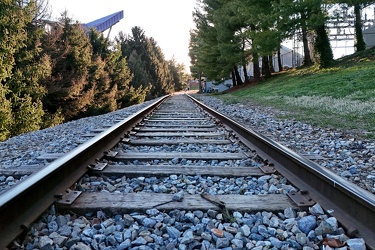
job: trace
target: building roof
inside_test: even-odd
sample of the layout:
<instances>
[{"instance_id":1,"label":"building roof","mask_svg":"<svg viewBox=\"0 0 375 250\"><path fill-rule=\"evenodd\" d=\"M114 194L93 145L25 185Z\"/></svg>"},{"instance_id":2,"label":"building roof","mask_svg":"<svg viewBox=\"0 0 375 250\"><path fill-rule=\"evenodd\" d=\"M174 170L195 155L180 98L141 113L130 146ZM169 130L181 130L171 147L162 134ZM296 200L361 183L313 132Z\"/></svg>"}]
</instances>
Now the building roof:
<instances>
[{"instance_id":1,"label":"building roof","mask_svg":"<svg viewBox=\"0 0 375 250\"><path fill-rule=\"evenodd\" d=\"M124 16L123 10L112 14L93 21L85 24L86 25L84 25L86 29L94 28L95 29L98 31L103 32L108 29L110 28L121 20Z\"/></svg>"}]
</instances>

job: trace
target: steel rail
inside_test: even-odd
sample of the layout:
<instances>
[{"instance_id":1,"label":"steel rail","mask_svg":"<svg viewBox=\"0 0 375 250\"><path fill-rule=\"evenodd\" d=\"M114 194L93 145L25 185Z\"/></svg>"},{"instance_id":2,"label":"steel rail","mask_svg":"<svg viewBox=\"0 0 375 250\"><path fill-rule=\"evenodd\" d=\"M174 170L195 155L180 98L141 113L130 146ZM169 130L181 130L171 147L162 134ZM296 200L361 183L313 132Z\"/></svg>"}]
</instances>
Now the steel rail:
<instances>
[{"instance_id":1,"label":"steel rail","mask_svg":"<svg viewBox=\"0 0 375 250\"><path fill-rule=\"evenodd\" d=\"M325 211L336 218L347 231L351 237L359 237L364 238L368 249L375 249L375 195L343 179L332 172L309 160L280 144L258 133L239 124L228 117L217 112L196 99L192 96L188 95L192 100L218 120L235 132L242 142L252 149L256 150L257 154L263 158L274 164L278 172L287 178L290 182L301 190L308 191L308 195L316 202L320 204Z\"/></svg>"},{"instance_id":2,"label":"steel rail","mask_svg":"<svg viewBox=\"0 0 375 250\"><path fill-rule=\"evenodd\" d=\"M63 193L81 177L85 174L89 165L96 162L94 160L103 157L105 152L109 150L119 142L127 131L129 131L147 115L160 105L164 101L170 96L168 95L161 98L154 103L146 107L96 136L50 164L15 186L8 190L0 196L0 249L4 249L17 237L27 232L33 222L57 200L59 195Z\"/></svg>"}]
</instances>

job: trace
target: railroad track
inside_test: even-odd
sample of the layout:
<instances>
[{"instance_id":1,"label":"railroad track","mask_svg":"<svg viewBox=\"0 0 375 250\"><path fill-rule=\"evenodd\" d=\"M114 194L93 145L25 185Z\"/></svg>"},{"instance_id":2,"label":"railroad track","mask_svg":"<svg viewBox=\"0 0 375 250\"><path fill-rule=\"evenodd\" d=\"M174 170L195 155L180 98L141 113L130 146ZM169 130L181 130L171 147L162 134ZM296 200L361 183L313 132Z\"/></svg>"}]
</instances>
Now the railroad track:
<instances>
[{"instance_id":1,"label":"railroad track","mask_svg":"<svg viewBox=\"0 0 375 250\"><path fill-rule=\"evenodd\" d=\"M62 214L85 215L93 227L100 222L108 222L110 216L123 215L122 224L143 229L126 241L123 234L122 240L133 247L144 245L155 247L163 244L175 247L183 246L187 249L203 249L231 247L246 248L268 237L258 232L247 232L244 222L253 219L261 212L266 213L264 220L273 220L273 224L281 223L283 218L277 218L278 214L288 211L306 211L317 202L329 213L325 215L313 214L317 217L335 216L349 236L364 238L368 248L375 249L375 222L375 205L375 200L373 195L343 180L276 143L247 129L203 105L198 107L185 95L177 95L170 98L162 99L144 110L98 135L87 143L66 155L51 154L42 156L47 160L54 160L51 164L4 194L0 200L1 215L0 224L9 226L0 228L0 247L4 248L18 236L26 239L33 222L52 204ZM282 242L284 236L276 235L273 244L288 244L292 247L301 246L302 239ZM206 221L204 228L186 230L198 224L198 218ZM150 237L150 228L159 231L160 235ZM99 243L107 241L96 238ZM84 234L94 233L88 230ZM116 238L118 246L121 240ZM272 222L265 222L268 227Z\"/></svg>"}]
</instances>

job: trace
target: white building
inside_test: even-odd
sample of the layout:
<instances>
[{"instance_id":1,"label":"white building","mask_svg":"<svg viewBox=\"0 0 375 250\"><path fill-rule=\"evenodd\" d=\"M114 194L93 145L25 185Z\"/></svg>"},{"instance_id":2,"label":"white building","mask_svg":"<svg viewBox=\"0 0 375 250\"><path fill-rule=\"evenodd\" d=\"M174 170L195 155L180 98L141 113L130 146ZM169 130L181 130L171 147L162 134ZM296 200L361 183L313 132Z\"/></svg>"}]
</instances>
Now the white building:
<instances>
[{"instance_id":1,"label":"white building","mask_svg":"<svg viewBox=\"0 0 375 250\"><path fill-rule=\"evenodd\" d=\"M221 92L226 90L232 87L233 86L232 81L232 79L228 79L218 82L212 81L208 81L204 83L204 91L207 93L212 93Z\"/></svg>"},{"instance_id":2,"label":"white building","mask_svg":"<svg viewBox=\"0 0 375 250\"><path fill-rule=\"evenodd\" d=\"M375 26L371 26L363 31L363 37L366 44L366 48L368 49L374 47L375 45Z\"/></svg>"},{"instance_id":3,"label":"white building","mask_svg":"<svg viewBox=\"0 0 375 250\"><path fill-rule=\"evenodd\" d=\"M282 45L280 50L281 58L281 62L284 68L292 68L297 66L301 66L303 62L303 55L287 47ZM275 70L277 73L279 70L278 61L278 57L275 53L272 58L272 63ZM247 72L248 76L252 77L254 76L253 71L253 62L250 62L246 67ZM243 66L239 67L239 71L242 78L243 79L244 79ZM262 58L259 58L259 65L261 71L262 65Z\"/></svg>"}]
</instances>

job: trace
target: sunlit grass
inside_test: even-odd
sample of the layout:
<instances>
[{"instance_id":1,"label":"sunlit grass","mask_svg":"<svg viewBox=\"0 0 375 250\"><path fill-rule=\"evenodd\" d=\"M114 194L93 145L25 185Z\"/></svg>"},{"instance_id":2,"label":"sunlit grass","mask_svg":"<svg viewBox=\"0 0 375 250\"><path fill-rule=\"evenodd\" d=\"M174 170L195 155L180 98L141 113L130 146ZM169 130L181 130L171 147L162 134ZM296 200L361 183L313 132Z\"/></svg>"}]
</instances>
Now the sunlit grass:
<instances>
[{"instance_id":1,"label":"sunlit grass","mask_svg":"<svg viewBox=\"0 0 375 250\"><path fill-rule=\"evenodd\" d=\"M282 97L277 97L273 96L271 97L267 97L264 99L278 99L282 98L285 104L297 107L302 107L308 109L318 109L322 111L344 115L349 115L353 114L360 115L375 114L375 102L371 101L365 102L360 101L341 98L336 99L331 97L321 96L310 96L292 97L288 96Z\"/></svg>"},{"instance_id":2,"label":"sunlit grass","mask_svg":"<svg viewBox=\"0 0 375 250\"><path fill-rule=\"evenodd\" d=\"M375 53L373 50L366 53L362 53L363 57L356 55L337 61L333 67L323 70L315 68L294 69L276 76L255 86L218 96L227 103L250 102L261 105L274 107L281 110L288 111L288 118L298 119L318 126L327 127L333 127L361 132L355 136L362 137L368 137L375 138Z\"/></svg>"}]
</instances>

